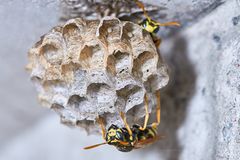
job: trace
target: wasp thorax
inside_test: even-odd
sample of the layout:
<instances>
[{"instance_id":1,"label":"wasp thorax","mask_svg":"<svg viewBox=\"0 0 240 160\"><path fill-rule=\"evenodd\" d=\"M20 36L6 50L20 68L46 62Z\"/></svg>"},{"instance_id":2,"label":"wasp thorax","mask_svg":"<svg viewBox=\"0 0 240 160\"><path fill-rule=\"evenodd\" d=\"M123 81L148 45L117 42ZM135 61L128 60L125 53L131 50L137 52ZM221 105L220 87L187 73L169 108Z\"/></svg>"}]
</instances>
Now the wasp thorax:
<instances>
[{"instance_id":1,"label":"wasp thorax","mask_svg":"<svg viewBox=\"0 0 240 160\"><path fill-rule=\"evenodd\" d=\"M100 20L86 20L79 18L69 20L64 25L56 27L42 37L29 52L29 63L27 67L31 75L32 80L36 86L39 93L38 97L42 105L46 106L56 111L60 116L63 123L68 125L84 127L89 133L93 133L99 129L98 124L94 122L98 116L104 114L103 118L108 119L106 126L110 126L112 122L116 122L117 125L122 126L122 122L117 113L118 109L127 112L135 111L134 118L136 120L144 116L144 96L146 93L154 99L154 92L165 86L169 79L166 67L162 61L150 34L146 31L142 29L140 25L110 17L106 17ZM109 131L110 138L121 139L121 134L115 130ZM149 102L149 112L155 104Z\"/></svg>"}]
</instances>

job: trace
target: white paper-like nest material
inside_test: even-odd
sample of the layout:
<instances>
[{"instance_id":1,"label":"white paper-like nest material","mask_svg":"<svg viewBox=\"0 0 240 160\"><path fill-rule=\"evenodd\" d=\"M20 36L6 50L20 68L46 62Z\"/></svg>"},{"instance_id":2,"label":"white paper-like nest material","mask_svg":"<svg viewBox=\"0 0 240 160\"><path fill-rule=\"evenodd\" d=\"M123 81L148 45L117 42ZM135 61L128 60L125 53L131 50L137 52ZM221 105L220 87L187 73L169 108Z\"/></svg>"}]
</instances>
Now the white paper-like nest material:
<instances>
[{"instance_id":1,"label":"white paper-like nest material","mask_svg":"<svg viewBox=\"0 0 240 160\"><path fill-rule=\"evenodd\" d=\"M119 115L119 111L125 111L129 119L137 120L144 116L144 96L145 92L150 97L149 103L150 111L155 105L155 99L154 92L167 84L169 79L166 67L163 63L149 33L145 31L138 25L127 21L123 22L116 18L106 17L100 20L85 20L78 18L70 20L64 25L53 28L50 32L41 37L40 41L36 43L34 47L29 50L29 63L27 68L31 74L31 79L38 89L40 103L44 106L51 108L59 114L63 123L74 126L81 126L92 133L95 129L98 129L98 125L95 121L99 114L106 119L107 126L113 123L118 125L122 125Z\"/></svg>"}]
</instances>

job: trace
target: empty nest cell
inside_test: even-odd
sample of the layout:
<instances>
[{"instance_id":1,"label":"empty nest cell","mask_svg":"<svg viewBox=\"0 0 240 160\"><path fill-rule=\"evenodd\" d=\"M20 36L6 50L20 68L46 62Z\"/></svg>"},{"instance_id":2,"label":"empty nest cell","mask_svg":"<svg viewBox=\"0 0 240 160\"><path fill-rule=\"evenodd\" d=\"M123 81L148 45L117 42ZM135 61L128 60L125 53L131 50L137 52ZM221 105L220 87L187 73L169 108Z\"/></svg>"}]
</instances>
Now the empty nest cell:
<instances>
[{"instance_id":1,"label":"empty nest cell","mask_svg":"<svg viewBox=\"0 0 240 160\"><path fill-rule=\"evenodd\" d=\"M115 75L118 74L118 75L120 74L132 72L130 71L131 67L131 57L129 53L123 53L119 51L115 52L117 53L114 53L108 57L107 62L107 68L109 71L110 72Z\"/></svg>"},{"instance_id":2,"label":"empty nest cell","mask_svg":"<svg viewBox=\"0 0 240 160\"><path fill-rule=\"evenodd\" d=\"M156 61L154 58L155 56L153 53L146 51L142 53L135 59L134 58L133 67L133 72L134 76L139 77L137 78L141 78L145 81L147 77L151 75L156 69L157 62Z\"/></svg>"},{"instance_id":3,"label":"empty nest cell","mask_svg":"<svg viewBox=\"0 0 240 160\"><path fill-rule=\"evenodd\" d=\"M132 85L130 84L119 90L117 90L117 94L120 98L125 100L125 106L124 110L127 112L128 110L137 105L142 103L143 101L144 93L145 93L143 89L142 88L142 87L136 85Z\"/></svg>"},{"instance_id":4,"label":"empty nest cell","mask_svg":"<svg viewBox=\"0 0 240 160\"><path fill-rule=\"evenodd\" d=\"M86 44L82 50L81 49L80 58L80 62L81 66L85 69L90 69L103 68L104 64L104 55L105 57L104 53L101 49L99 45L92 46L88 46Z\"/></svg>"}]
</instances>

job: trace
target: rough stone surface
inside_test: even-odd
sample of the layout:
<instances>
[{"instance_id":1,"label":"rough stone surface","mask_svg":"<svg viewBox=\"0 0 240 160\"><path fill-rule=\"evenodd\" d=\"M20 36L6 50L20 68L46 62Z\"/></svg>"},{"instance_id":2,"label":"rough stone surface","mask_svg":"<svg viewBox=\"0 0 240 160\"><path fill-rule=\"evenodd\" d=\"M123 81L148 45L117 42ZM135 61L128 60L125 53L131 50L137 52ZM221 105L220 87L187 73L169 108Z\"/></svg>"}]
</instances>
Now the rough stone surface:
<instances>
[{"instance_id":1,"label":"rough stone surface","mask_svg":"<svg viewBox=\"0 0 240 160\"><path fill-rule=\"evenodd\" d=\"M203 159L208 160L216 159L221 160L237 160L240 156L239 134L240 98L239 86L240 78L240 63L239 59L240 53L240 25L234 25L232 18L240 15L240 6L234 1L230 1L219 7L195 24L183 30L178 34L168 40L163 41L161 50L170 65L170 70L172 70L171 82L162 94L163 120L160 131L166 132L169 137L166 143L158 143L162 148L181 149L181 151L170 153L166 155L171 159L181 159L186 160L190 159L199 160Z\"/></svg>"},{"instance_id":2,"label":"rough stone surface","mask_svg":"<svg viewBox=\"0 0 240 160\"><path fill-rule=\"evenodd\" d=\"M60 16L56 14L56 3L50 0L37 2L32 0L16 1L0 1L1 33L0 54L1 58L0 97L2 104L1 110L0 133L2 139L6 142L0 144L0 159L16 160L17 159L35 160L42 159L49 160L56 159L61 160L70 159L74 160L83 159L89 160L96 159L106 159L112 157L117 160L123 159L168 160L238 160L240 156L239 146L240 142L239 133L240 119L239 98L239 39L240 24L238 20L240 13L239 0L230 0L226 1L218 7L208 7L219 3L219 1L179 1L178 5L173 4L178 1L169 1L165 4L172 3L172 9L166 9L167 15L174 17L177 8L179 17L184 24L182 29L177 34L173 33L169 39L164 38L161 47L161 52L171 68L170 83L168 87L162 91L162 119L159 132L166 135L165 139L148 148L126 154L120 153L110 146L104 146L88 152L81 150L82 147L101 142L101 136L89 136L77 130L66 128L59 124L56 116L52 115L48 118L43 119L42 123L28 123L40 118L40 107L36 107L36 102L33 90L26 80L28 76L22 69L26 63L26 52L39 37L57 24L57 20ZM17 135L14 139L8 135ZM157 6L161 1L157 3L152 0ZM165 21L164 17L158 20ZM12 6L14 2L18 7Z\"/></svg>"}]
</instances>

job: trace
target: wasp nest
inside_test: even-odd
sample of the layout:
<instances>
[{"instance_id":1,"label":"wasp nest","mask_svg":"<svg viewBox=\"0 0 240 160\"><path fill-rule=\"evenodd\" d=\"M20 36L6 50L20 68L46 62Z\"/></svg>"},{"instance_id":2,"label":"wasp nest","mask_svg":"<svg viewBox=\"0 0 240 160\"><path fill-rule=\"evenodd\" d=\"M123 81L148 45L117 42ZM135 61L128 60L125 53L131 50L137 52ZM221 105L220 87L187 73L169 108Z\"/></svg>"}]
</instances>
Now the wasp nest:
<instances>
[{"instance_id":1,"label":"wasp nest","mask_svg":"<svg viewBox=\"0 0 240 160\"><path fill-rule=\"evenodd\" d=\"M116 18L106 17L100 20L85 20L78 18L70 20L64 25L53 28L50 32L43 36L41 38L29 52L29 63L27 68L31 74L31 79L36 86L39 93L39 99L42 105L49 107L56 111L61 117L61 121L66 124L74 126L80 126L91 132L96 128L95 121L99 114L105 118L108 126L113 123L118 125L122 125L122 121L120 120L119 111L124 111L130 120L135 121L144 116L144 95L146 94L150 97L149 104L150 109L155 106L155 99L154 92L167 84L169 78L165 67L149 33L143 30L139 25L126 21L121 21Z\"/></svg>"}]
</instances>

